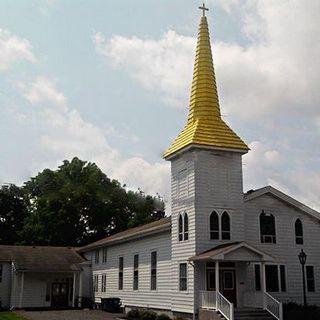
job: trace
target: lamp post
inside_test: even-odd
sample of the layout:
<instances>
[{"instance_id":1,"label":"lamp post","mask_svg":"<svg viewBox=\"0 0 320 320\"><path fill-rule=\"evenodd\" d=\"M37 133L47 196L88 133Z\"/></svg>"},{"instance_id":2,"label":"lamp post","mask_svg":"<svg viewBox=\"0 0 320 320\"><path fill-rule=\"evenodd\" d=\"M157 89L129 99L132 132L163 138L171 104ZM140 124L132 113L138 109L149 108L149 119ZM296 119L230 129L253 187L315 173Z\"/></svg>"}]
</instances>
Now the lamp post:
<instances>
[{"instance_id":1,"label":"lamp post","mask_svg":"<svg viewBox=\"0 0 320 320\"><path fill-rule=\"evenodd\" d=\"M305 252L304 252L302 248L301 251L298 256L300 263L302 267L302 272L303 290L303 301L305 307L307 304L306 294L305 279L305 266L307 258L307 256Z\"/></svg>"}]
</instances>

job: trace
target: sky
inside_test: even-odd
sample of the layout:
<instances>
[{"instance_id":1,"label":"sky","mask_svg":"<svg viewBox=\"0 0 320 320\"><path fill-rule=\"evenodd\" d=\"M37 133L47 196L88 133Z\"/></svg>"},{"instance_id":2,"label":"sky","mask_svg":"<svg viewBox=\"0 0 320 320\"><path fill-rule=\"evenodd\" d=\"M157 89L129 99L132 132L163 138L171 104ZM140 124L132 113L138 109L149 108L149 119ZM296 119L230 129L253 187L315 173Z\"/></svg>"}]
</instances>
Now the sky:
<instances>
[{"instance_id":1,"label":"sky","mask_svg":"<svg viewBox=\"0 0 320 320\"><path fill-rule=\"evenodd\" d=\"M140 188L147 193L162 195L170 212L170 163L163 160L161 155L183 128L187 116L197 32L200 15L199 0L128 0L116 1L94 0L0 0L0 184L9 183L21 184L45 168L56 169L64 159L71 160L75 155L81 159L94 162L109 176L134 189ZM320 37L319 32L320 0L208 0L206 4L210 10L207 14L211 37L221 110L224 119L250 147L251 151L243 157L244 191L270 185L320 211L320 87Z\"/></svg>"}]
</instances>

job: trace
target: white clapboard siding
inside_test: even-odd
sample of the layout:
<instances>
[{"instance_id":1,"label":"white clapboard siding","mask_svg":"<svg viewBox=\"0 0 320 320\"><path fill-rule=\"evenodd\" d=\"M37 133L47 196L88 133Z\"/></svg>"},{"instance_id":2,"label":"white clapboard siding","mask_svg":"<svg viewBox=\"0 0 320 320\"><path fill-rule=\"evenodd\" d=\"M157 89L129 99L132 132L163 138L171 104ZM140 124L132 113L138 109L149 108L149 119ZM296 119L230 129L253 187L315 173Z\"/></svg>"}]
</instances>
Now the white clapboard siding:
<instances>
[{"instance_id":1,"label":"white clapboard siding","mask_svg":"<svg viewBox=\"0 0 320 320\"><path fill-rule=\"evenodd\" d=\"M11 263L9 262L0 262L0 265L2 265L2 280L0 283L0 300L3 308L4 307L9 307L10 303L11 280Z\"/></svg>"},{"instance_id":2,"label":"white clapboard siding","mask_svg":"<svg viewBox=\"0 0 320 320\"><path fill-rule=\"evenodd\" d=\"M194 313L194 270L192 265L188 264L188 270L187 278L188 282L187 291L179 291L179 263L187 263L189 258L195 255L196 251L196 233L195 194L195 153L189 152L173 159L171 163L171 184L172 206L172 233L171 237L172 253L171 271L172 279L172 311L177 312L190 313ZM179 241L178 224L179 214L188 213L188 220L189 224L188 237L188 241ZM183 176L181 173L185 173Z\"/></svg>"},{"instance_id":3,"label":"white clapboard siding","mask_svg":"<svg viewBox=\"0 0 320 320\"><path fill-rule=\"evenodd\" d=\"M209 249L226 241L210 240L210 215L214 209L218 214L220 219L223 212L228 211L231 221L231 241L241 241L244 237L243 198L242 165L241 154L233 152L209 151L197 151L197 159L195 165L195 172L196 178L195 182L196 194L195 198L197 243L197 254Z\"/></svg>"},{"instance_id":4,"label":"white clapboard siding","mask_svg":"<svg viewBox=\"0 0 320 320\"><path fill-rule=\"evenodd\" d=\"M171 295L172 291L171 278L171 240L170 231L159 234L142 238L141 239L111 246L107 248L107 264L102 264L102 249L100 249L100 255L99 264L93 263L92 267L93 273L93 277L97 274L99 278L98 292L95 293L95 299L98 303L101 297L120 297L124 306L133 306L171 310ZM157 290L154 291L150 290L151 276L151 251L157 251ZM133 260L135 254L139 254L139 290L133 290ZM119 258L121 255L124 259L123 282L123 290L118 290L119 266ZM102 274L106 274L107 278L106 293L101 292L101 286ZM90 259L90 254L85 255Z\"/></svg>"},{"instance_id":5,"label":"white clapboard siding","mask_svg":"<svg viewBox=\"0 0 320 320\"><path fill-rule=\"evenodd\" d=\"M245 231L246 236L245 240L249 243L269 254L275 258L277 264L282 264L286 266L287 292L283 293L273 293L271 294L283 301L294 301L300 303L302 302L302 281L301 266L299 262L298 255L302 248L307 254L307 265L314 265L316 292L307 292L308 302L311 304L316 304L320 305L320 252L319 248L320 238L320 224L318 220L269 194L265 194L261 196L245 202ZM266 213L271 213L275 216L276 224L276 232L277 244L266 244L260 243L259 216L263 208ZM298 217L303 222L304 244L298 246L295 242L295 233L294 224ZM253 266L250 266L247 271L249 279L246 283L248 291L254 291L253 270Z\"/></svg>"}]
</instances>

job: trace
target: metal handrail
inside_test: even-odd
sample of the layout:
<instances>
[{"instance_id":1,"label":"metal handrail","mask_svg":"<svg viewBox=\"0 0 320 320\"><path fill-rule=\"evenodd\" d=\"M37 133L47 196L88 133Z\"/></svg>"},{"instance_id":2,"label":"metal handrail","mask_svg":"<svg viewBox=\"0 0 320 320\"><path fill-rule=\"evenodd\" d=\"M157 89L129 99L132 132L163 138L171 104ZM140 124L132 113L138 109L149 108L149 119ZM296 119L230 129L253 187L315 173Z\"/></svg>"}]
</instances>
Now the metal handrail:
<instances>
[{"instance_id":1,"label":"metal handrail","mask_svg":"<svg viewBox=\"0 0 320 320\"><path fill-rule=\"evenodd\" d=\"M280 302L271 295L265 291L264 292L264 297L263 302L264 310L266 310L267 311L277 319L279 320L283 320L283 307L281 302Z\"/></svg>"},{"instance_id":2,"label":"metal handrail","mask_svg":"<svg viewBox=\"0 0 320 320\"><path fill-rule=\"evenodd\" d=\"M234 307L233 303L232 303L219 292L217 292L217 299L216 297L217 305L217 310L228 320L234 320Z\"/></svg>"}]
</instances>

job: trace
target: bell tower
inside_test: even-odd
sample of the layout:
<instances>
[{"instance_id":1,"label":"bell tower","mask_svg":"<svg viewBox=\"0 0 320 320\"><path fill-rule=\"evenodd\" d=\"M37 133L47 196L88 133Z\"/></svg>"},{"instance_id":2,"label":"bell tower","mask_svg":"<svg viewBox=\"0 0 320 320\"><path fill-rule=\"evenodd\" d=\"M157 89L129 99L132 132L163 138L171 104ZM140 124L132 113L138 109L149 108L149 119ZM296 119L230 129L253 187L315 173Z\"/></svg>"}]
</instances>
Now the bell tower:
<instances>
[{"instance_id":1,"label":"bell tower","mask_svg":"<svg viewBox=\"0 0 320 320\"><path fill-rule=\"evenodd\" d=\"M171 162L172 229L172 254L173 268L178 272L179 261L185 261L192 256L200 253L222 243L233 241L244 241L243 197L242 164L242 155L248 152L249 148L242 140L224 121L221 116L216 80L214 69L207 18L205 14L207 8L202 6L203 14L200 20L194 66L193 77L187 122L182 131L164 154L164 158ZM193 270L189 270L189 276L193 275Z\"/></svg>"}]
</instances>

